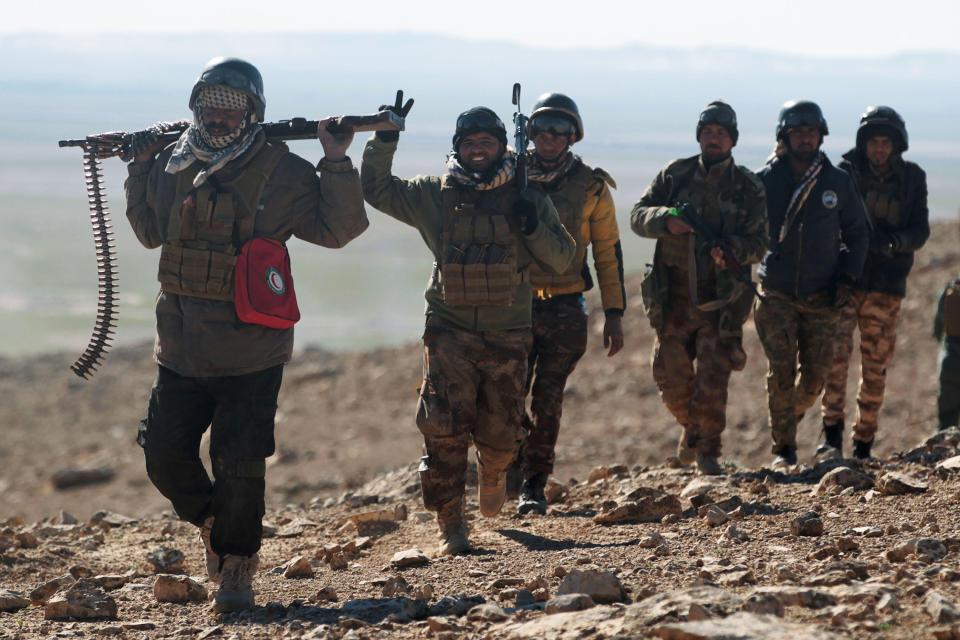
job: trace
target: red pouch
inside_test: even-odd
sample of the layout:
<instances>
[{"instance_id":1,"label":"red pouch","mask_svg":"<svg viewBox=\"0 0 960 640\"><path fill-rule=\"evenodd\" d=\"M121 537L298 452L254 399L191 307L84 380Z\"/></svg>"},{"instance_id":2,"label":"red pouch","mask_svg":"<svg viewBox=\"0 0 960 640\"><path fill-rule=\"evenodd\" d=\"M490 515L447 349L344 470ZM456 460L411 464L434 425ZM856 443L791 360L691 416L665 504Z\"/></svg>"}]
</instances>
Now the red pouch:
<instances>
[{"instance_id":1,"label":"red pouch","mask_svg":"<svg viewBox=\"0 0 960 640\"><path fill-rule=\"evenodd\" d=\"M257 237L245 243L241 248L235 267L234 303L237 314L241 321L277 329L290 329L300 318L292 275L289 255L284 244L272 239Z\"/></svg>"}]
</instances>

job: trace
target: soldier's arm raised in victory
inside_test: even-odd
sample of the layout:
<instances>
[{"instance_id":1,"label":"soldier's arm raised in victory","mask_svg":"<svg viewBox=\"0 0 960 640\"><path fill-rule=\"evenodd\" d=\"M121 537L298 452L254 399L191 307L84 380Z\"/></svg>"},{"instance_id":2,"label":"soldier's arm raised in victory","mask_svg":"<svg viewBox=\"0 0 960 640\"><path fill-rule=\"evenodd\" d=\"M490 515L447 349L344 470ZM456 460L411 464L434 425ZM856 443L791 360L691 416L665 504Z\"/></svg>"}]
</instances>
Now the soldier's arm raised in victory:
<instances>
[{"instance_id":1,"label":"soldier's arm raised in victory","mask_svg":"<svg viewBox=\"0 0 960 640\"><path fill-rule=\"evenodd\" d=\"M537 225L529 235L520 233L523 242L530 254L546 269L556 274L564 272L569 266L574 257L576 249L576 243L560 222L558 214L551 200L544 195L530 191L527 196L534 198L535 209L538 220Z\"/></svg>"},{"instance_id":2,"label":"soldier's arm raised in victory","mask_svg":"<svg viewBox=\"0 0 960 640\"><path fill-rule=\"evenodd\" d=\"M419 228L423 226L441 228L441 215L439 182L434 179L419 177L412 180L405 180L392 175L392 162L398 143L394 141L384 141L373 136L365 145L361 170L361 179L364 197L370 205L403 223Z\"/></svg>"},{"instance_id":3,"label":"soldier's arm raised in victory","mask_svg":"<svg viewBox=\"0 0 960 640\"><path fill-rule=\"evenodd\" d=\"M631 229L641 237L654 238L664 237L672 234L667 224L671 207L667 201L669 197L669 186L665 171L661 171L655 178L631 210Z\"/></svg>"}]
</instances>

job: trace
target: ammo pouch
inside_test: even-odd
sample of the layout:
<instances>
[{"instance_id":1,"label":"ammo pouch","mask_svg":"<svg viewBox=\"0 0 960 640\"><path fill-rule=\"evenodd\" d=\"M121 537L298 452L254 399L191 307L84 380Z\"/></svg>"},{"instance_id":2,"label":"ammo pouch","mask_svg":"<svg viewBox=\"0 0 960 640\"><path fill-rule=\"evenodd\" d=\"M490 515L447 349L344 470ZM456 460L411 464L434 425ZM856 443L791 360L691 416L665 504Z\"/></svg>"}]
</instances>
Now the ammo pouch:
<instances>
[{"instance_id":1,"label":"ammo pouch","mask_svg":"<svg viewBox=\"0 0 960 640\"><path fill-rule=\"evenodd\" d=\"M240 246L253 237L256 214L266 182L287 151L286 145L269 143L263 146L253 159L231 180L219 180L215 175L197 189L191 185L200 168L195 164L177 174L177 191L169 217L158 270L158 279L164 292L217 300L234 301L234 274Z\"/></svg>"},{"instance_id":2,"label":"ammo pouch","mask_svg":"<svg viewBox=\"0 0 960 640\"><path fill-rule=\"evenodd\" d=\"M546 191L557 210L561 223L576 242L575 256L567 270L559 275L545 271L535 260L529 267L529 276L531 285L536 292L541 292L541 297L549 297L556 291L569 291L572 287L583 286L584 278L584 270L588 243L583 234L583 212L588 192L591 188L596 189L601 178L582 163L578 163L575 169L566 175L559 186Z\"/></svg>"},{"instance_id":3,"label":"ammo pouch","mask_svg":"<svg viewBox=\"0 0 960 640\"><path fill-rule=\"evenodd\" d=\"M521 282L521 275L518 271L517 246L516 239L505 214L466 205L458 205L442 234L441 244L443 253L440 266L441 282L444 303L451 306L509 306L514 303L517 287Z\"/></svg>"},{"instance_id":4,"label":"ammo pouch","mask_svg":"<svg viewBox=\"0 0 960 640\"><path fill-rule=\"evenodd\" d=\"M653 264L646 264L641 285L641 296L644 309L652 328L658 332L663 331L666 306L669 294L668 281L659 254L660 250L658 242L655 252Z\"/></svg>"},{"instance_id":5,"label":"ammo pouch","mask_svg":"<svg viewBox=\"0 0 960 640\"><path fill-rule=\"evenodd\" d=\"M955 338L960 337L960 282L955 282L948 287L944 295L943 309L944 335L949 338Z\"/></svg>"}]
</instances>

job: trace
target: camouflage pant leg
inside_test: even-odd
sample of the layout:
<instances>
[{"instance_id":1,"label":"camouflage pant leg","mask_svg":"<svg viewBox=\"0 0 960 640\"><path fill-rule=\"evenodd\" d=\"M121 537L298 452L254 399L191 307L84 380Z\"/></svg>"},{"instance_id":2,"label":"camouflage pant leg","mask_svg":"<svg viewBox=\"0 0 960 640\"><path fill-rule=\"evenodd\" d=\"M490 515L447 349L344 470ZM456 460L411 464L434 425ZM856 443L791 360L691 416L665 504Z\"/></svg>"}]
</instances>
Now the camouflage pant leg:
<instances>
[{"instance_id":1,"label":"camouflage pant leg","mask_svg":"<svg viewBox=\"0 0 960 640\"><path fill-rule=\"evenodd\" d=\"M529 329L489 331L476 334L481 343L472 355L479 380L477 390L477 420L473 438L477 453L487 468L502 471L507 469L516 457L523 435L523 420L525 412L525 399L524 392L527 375L527 361L532 342L532 335Z\"/></svg>"},{"instance_id":2,"label":"camouflage pant leg","mask_svg":"<svg viewBox=\"0 0 960 640\"><path fill-rule=\"evenodd\" d=\"M429 323L423 337L424 347L423 379L417 411L416 423L424 438L424 451L419 470L423 500L426 508L435 511L454 500L462 499L465 489L469 443L477 421L477 393L478 379L471 360L471 345L465 343L469 333Z\"/></svg>"},{"instance_id":3,"label":"camouflage pant leg","mask_svg":"<svg viewBox=\"0 0 960 640\"><path fill-rule=\"evenodd\" d=\"M694 389L690 404L690 419L695 428L698 449L702 454L719 458L721 451L721 438L725 425L728 385L733 366L731 350L740 346L729 340L721 340L712 322L704 322L698 330L695 338L696 352L696 369Z\"/></svg>"},{"instance_id":4,"label":"camouflage pant leg","mask_svg":"<svg viewBox=\"0 0 960 640\"><path fill-rule=\"evenodd\" d=\"M866 294L862 292L856 291L850 303L844 306L841 310L838 318L833 360L826 379L824 392L821 404L822 416L824 424L835 425L844 423L846 393L849 365L853 350L853 337L857 324L859 309Z\"/></svg>"},{"instance_id":5,"label":"camouflage pant leg","mask_svg":"<svg viewBox=\"0 0 960 640\"><path fill-rule=\"evenodd\" d=\"M797 356L799 324L799 313L790 301L768 292L764 298L758 300L754 318L757 331L769 364L767 379L767 387L770 429L775 453L783 446L796 446L797 417L795 412L796 398Z\"/></svg>"},{"instance_id":6,"label":"camouflage pant leg","mask_svg":"<svg viewBox=\"0 0 960 640\"><path fill-rule=\"evenodd\" d=\"M528 431L522 454L523 464L527 475L541 473L549 475L553 470L555 458L555 448L559 432L564 392L568 378L585 352L587 343L587 317L580 304L555 304L548 307L535 308L533 315L533 345L528 362L530 366L527 377L531 395L531 417L525 420Z\"/></svg>"},{"instance_id":7,"label":"camouflage pant leg","mask_svg":"<svg viewBox=\"0 0 960 640\"><path fill-rule=\"evenodd\" d=\"M652 355L652 373L659 390L662 401L681 426L691 435L692 423L690 412L690 404L694 393L695 383L694 361L695 353L695 335L698 325L692 321L690 307L686 299L675 296L670 299L662 330L657 332Z\"/></svg>"},{"instance_id":8,"label":"camouflage pant leg","mask_svg":"<svg viewBox=\"0 0 960 640\"><path fill-rule=\"evenodd\" d=\"M805 302L800 305L798 340L799 372L795 410L798 419L816 403L824 389L826 377L832 363L837 320L839 316L839 311L826 296L809 303Z\"/></svg>"},{"instance_id":9,"label":"camouflage pant leg","mask_svg":"<svg viewBox=\"0 0 960 640\"><path fill-rule=\"evenodd\" d=\"M941 344L939 358L938 428L943 429L954 426L960 426L960 348L951 345L947 342L954 339L949 338Z\"/></svg>"},{"instance_id":10,"label":"camouflage pant leg","mask_svg":"<svg viewBox=\"0 0 960 640\"><path fill-rule=\"evenodd\" d=\"M865 442L872 442L877 431L879 414L883 402L887 369L892 361L895 352L897 324L902 298L894 295L877 292L871 292L866 294L859 311L860 346L862 363L860 384L857 401L858 407L858 417L853 429L855 439Z\"/></svg>"}]
</instances>

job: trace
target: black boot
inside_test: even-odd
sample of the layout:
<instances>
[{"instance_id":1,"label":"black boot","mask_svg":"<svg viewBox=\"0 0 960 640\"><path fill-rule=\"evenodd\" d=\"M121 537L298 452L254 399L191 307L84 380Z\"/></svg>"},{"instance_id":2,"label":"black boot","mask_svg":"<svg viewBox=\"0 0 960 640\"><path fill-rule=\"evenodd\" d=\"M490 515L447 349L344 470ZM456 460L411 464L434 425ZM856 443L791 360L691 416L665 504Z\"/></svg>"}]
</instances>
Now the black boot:
<instances>
[{"instance_id":1,"label":"black boot","mask_svg":"<svg viewBox=\"0 0 960 640\"><path fill-rule=\"evenodd\" d=\"M517 513L523 515L534 512L545 516L547 509L547 501L544 492L547 479L547 475L538 473L527 478L524 482L521 490L517 508Z\"/></svg>"},{"instance_id":2,"label":"black boot","mask_svg":"<svg viewBox=\"0 0 960 640\"><path fill-rule=\"evenodd\" d=\"M790 466L796 465L798 460L795 446L789 445L785 445L776 451L777 455L772 464L774 468Z\"/></svg>"},{"instance_id":3,"label":"black boot","mask_svg":"<svg viewBox=\"0 0 960 640\"><path fill-rule=\"evenodd\" d=\"M843 420L835 425L829 425L823 422L822 431L823 441L817 448L814 455L819 459L842 458L842 446L844 426Z\"/></svg>"},{"instance_id":4,"label":"black boot","mask_svg":"<svg viewBox=\"0 0 960 640\"><path fill-rule=\"evenodd\" d=\"M871 452L872 442L866 442L858 440L854 440L854 446L853 451L854 457L858 460L867 460L871 458Z\"/></svg>"}]
</instances>

